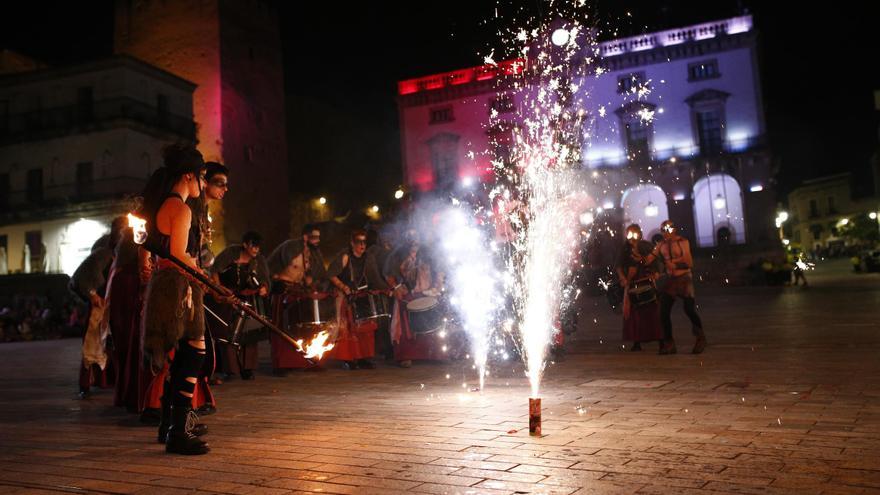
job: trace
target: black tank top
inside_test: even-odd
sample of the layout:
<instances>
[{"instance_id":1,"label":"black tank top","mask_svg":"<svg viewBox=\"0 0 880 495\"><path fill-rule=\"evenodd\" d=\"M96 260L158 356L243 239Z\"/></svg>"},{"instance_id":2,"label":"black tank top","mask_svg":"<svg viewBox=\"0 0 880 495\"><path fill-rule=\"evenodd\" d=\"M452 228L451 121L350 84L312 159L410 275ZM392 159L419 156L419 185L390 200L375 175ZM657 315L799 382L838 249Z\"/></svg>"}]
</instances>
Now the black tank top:
<instances>
[{"instance_id":1,"label":"black tank top","mask_svg":"<svg viewBox=\"0 0 880 495\"><path fill-rule=\"evenodd\" d=\"M162 233L157 226L158 221L156 220L152 229L150 229L149 235L154 238L164 251L170 253L170 235ZM200 235L197 229L194 233L192 226L189 230L186 252L191 256L198 259L199 249L199 239ZM178 193L170 193L166 198L176 197L182 201L184 200Z\"/></svg>"},{"instance_id":2,"label":"black tank top","mask_svg":"<svg viewBox=\"0 0 880 495\"><path fill-rule=\"evenodd\" d=\"M359 258L354 256L350 249L347 254L348 256L348 262L347 266L343 268L342 272L338 277L341 281L355 291L361 286L366 284L365 264L366 258L365 254Z\"/></svg>"}]
</instances>

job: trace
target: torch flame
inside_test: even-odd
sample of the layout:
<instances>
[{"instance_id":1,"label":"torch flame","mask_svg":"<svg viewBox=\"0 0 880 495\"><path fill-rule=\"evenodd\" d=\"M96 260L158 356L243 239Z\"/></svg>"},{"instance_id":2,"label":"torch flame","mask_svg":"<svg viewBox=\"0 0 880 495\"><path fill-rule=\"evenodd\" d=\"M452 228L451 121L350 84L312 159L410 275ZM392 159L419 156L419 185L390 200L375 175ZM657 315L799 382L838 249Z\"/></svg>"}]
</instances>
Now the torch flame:
<instances>
[{"instance_id":1,"label":"torch flame","mask_svg":"<svg viewBox=\"0 0 880 495\"><path fill-rule=\"evenodd\" d=\"M303 339L295 341L299 350L305 353L304 357L321 359L324 353L334 348L334 343L326 343L330 336L327 331L321 331L312 338L310 342L303 348Z\"/></svg>"},{"instance_id":2,"label":"torch flame","mask_svg":"<svg viewBox=\"0 0 880 495\"><path fill-rule=\"evenodd\" d=\"M128 222L128 226L133 229L134 242L137 244L143 244L146 240L147 236L146 227L146 220L138 217L130 213L127 214Z\"/></svg>"}]
</instances>

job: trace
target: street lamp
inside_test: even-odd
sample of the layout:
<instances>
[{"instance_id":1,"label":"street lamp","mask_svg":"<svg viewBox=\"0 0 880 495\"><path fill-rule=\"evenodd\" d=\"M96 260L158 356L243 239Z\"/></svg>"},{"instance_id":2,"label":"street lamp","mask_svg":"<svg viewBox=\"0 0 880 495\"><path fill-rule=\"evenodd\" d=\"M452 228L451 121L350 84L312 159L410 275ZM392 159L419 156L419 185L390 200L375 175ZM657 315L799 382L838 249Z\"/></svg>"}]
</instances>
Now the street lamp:
<instances>
[{"instance_id":1,"label":"street lamp","mask_svg":"<svg viewBox=\"0 0 880 495\"><path fill-rule=\"evenodd\" d=\"M373 205L371 208L371 210L374 214L379 212L379 208L378 205Z\"/></svg>"},{"instance_id":2,"label":"street lamp","mask_svg":"<svg viewBox=\"0 0 880 495\"><path fill-rule=\"evenodd\" d=\"M321 205L325 205L327 203L327 199L323 196L318 199L318 203Z\"/></svg>"},{"instance_id":3,"label":"street lamp","mask_svg":"<svg viewBox=\"0 0 880 495\"><path fill-rule=\"evenodd\" d=\"M395 192L394 194L394 198L400 200L398 199L402 199L404 195L404 190L403 192L402 188L398 188Z\"/></svg>"},{"instance_id":4,"label":"street lamp","mask_svg":"<svg viewBox=\"0 0 880 495\"><path fill-rule=\"evenodd\" d=\"M878 217L878 213L876 212L870 212L869 214L869 218L873 220L876 220Z\"/></svg>"}]
</instances>

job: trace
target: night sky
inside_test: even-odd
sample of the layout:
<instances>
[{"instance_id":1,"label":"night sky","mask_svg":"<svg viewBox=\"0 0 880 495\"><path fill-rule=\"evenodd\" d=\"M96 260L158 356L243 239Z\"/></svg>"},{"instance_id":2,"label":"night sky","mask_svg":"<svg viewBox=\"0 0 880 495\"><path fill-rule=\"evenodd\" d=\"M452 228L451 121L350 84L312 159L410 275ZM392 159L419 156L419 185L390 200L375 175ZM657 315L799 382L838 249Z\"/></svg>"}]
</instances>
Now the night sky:
<instances>
[{"instance_id":1,"label":"night sky","mask_svg":"<svg viewBox=\"0 0 880 495\"><path fill-rule=\"evenodd\" d=\"M350 206L386 200L400 181L400 150L395 93L398 80L480 64L479 49L493 44L493 33L478 24L494 14L495 2L449 0L441 2L320 2L304 7L302 2L277 1L284 43L292 190L348 197ZM873 89L880 89L880 80L875 69L880 43L870 24L874 17L861 2L834 2L835 9L805 7L802 2L758 1L601 1L593 2L603 30L615 24L621 36L696 23L740 14L745 7L753 14L760 33L763 89L770 139L780 167L779 182L785 192L805 178L848 170L866 174L868 159L877 146L877 114L873 107ZM7 12L0 21L0 47L13 49L55 65L102 57L112 52L112 0L82 2L30 2L14 15ZM538 12L541 4L529 1L528 6Z\"/></svg>"}]
</instances>

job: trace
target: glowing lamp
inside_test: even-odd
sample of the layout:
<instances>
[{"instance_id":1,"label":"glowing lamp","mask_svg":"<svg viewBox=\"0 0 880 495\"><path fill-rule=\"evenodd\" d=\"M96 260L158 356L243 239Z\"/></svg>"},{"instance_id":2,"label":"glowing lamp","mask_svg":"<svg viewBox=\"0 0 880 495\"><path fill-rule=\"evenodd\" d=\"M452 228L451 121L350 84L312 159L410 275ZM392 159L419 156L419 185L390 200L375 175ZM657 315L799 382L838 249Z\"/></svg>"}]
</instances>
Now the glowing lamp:
<instances>
[{"instance_id":1,"label":"glowing lamp","mask_svg":"<svg viewBox=\"0 0 880 495\"><path fill-rule=\"evenodd\" d=\"M603 204L603 208L607 210L612 209L614 208L614 204L612 202L608 201Z\"/></svg>"},{"instance_id":2,"label":"glowing lamp","mask_svg":"<svg viewBox=\"0 0 880 495\"><path fill-rule=\"evenodd\" d=\"M645 208L645 215L649 217L656 217L659 213L659 207L651 202L649 202L647 206Z\"/></svg>"},{"instance_id":3,"label":"glowing lamp","mask_svg":"<svg viewBox=\"0 0 880 495\"><path fill-rule=\"evenodd\" d=\"M846 218L844 218L839 221L839 225L844 226L848 224L849 222L850 221Z\"/></svg>"},{"instance_id":4,"label":"glowing lamp","mask_svg":"<svg viewBox=\"0 0 880 495\"><path fill-rule=\"evenodd\" d=\"M719 193L713 201L713 205L715 209L724 209L726 206L726 202L725 198L720 195Z\"/></svg>"},{"instance_id":5,"label":"glowing lamp","mask_svg":"<svg viewBox=\"0 0 880 495\"><path fill-rule=\"evenodd\" d=\"M758 184L750 187L750 192L758 192L763 191L763 186L759 184Z\"/></svg>"},{"instance_id":6,"label":"glowing lamp","mask_svg":"<svg viewBox=\"0 0 880 495\"><path fill-rule=\"evenodd\" d=\"M782 242L785 246L789 246L790 244L790 240L788 239L783 239Z\"/></svg>"},{"instance_id":7,"label":"glowing lamp","mask_svg":"<svg viewBox=\"0 0 880 495\"><path fill-rule=\"evenodd\" d=\"M783 211L778 214L778 217L780 221L780 222L784 222L788 220L789 219L789 215L787 212Z\"/></svg>"},{"instance_id":8,"label":"glowing lamp","mask_svg":"<svg viewBox=\"0 0 880 495\"><path fill-rule=\"evenodd\" d=\"M475 180L471 177L464 177L461 182L463 187L468 188L472 186Z\"/></svg>"},{"instance_id":9,"label":"glowing lamp","mask_svg":"<svg viewBox=\"0 0 880 495\"><path fill-rule=\"evenodd\" d=\"M878 217L878 213L876 212L870 212L869 214L869 218L873 220L876 220Z\"/></svg>"},{"instance_id":10,"label":"glowing lamp","mask_svg":"<svg viewBox=\"0 0 880 495\"><path fill-rule=\"evenodd\" d=\"M681 201L685 199L686 198L685 194L679 193L678 193L674 195L673 198L676 201Z\"/></svg>"},{"instance_id":11,"label":"glowing lamp","mask_svg":"<svg viewBox=\"0 0 880 495\"><path fill-rule=\"evenodd\" d=\"M327 203L327 199L323 196L318 199L318 203L321 205L325 205Z\"/></svg>"},{"instance_id":12,"label":"glowing lamp","mask_svg":"<svg viewBox=\"0 0 880 495\"><path fill-rule=\"evenodd\" d=\"M374 213L378 213L379 212L379 208L378 205L374 205L371 207L371 211Z\"/></svg>"},{"instance_id":13,"label":"glowing lamp","mask_svg":"<svg viewBox=\"0 0 880 495\"><path fill-rule=\"evenodd\" d=\"M394 198L400 200L398 199L402 199L404 195L404 191L402 189L398 188L395 192L394 194Z\"/></svg>"},{"instance_id":14,"label":"glowing lamp","mask_svg":"<svg viewBox=\"0 0 880 495\"><path fill-rule=\"evenodd\" d=\"M560 28L553 31L551 35L551 40L554 45L559 46L563 46L568 43L570 36L569 31L563 28Z\"/></svg>"}]
</instances>

